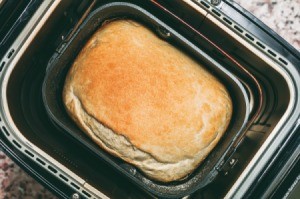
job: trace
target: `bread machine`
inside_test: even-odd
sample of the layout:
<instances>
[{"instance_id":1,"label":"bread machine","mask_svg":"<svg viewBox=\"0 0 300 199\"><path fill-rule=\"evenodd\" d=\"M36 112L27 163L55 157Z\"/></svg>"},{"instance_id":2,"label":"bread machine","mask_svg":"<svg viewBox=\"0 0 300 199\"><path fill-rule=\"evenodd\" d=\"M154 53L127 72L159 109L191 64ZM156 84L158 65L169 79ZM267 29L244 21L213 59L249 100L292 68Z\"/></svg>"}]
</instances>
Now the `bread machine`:
<instances>
[{"instance_id":1,"label":"bread machine","mask_svg":"<svg viewBox=\"0 0 300 199\"><path fill-rule=\"evenodd\" d=\"M54 0L48 1L34 0L30 1L4 1L1 6L0 15L5 28L1 28L0 71L0 83L1 93L0 106L1 148L26 171L61 198L243 198L277 197L290 194L299 174L299 129L300 53L257 19L232 1L182 0L127 0L119 1L109 0L69 1ZM207 64L207 68L225 83L234 101L234 116L228 130L216 148L192 174L182 181L165 184L149 180L132 166L101 151L75 127L70 124L61 105L61 86L65 72L89 36L104 22L115 18L132 18L143 21L162 38L178 46L197 59Z\"/></svg>"}]
</instances>

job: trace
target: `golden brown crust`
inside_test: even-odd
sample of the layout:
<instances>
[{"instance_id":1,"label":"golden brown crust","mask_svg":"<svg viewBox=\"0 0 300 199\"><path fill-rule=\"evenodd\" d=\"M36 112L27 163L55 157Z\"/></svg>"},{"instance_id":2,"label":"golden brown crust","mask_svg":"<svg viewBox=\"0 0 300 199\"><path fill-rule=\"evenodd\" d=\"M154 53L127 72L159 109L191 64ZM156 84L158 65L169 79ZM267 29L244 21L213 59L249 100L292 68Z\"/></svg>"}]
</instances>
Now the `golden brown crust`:
<instances>
[{"instance_id":1,"label":"golden brown crust","mask_svg":"<svg viewBox=\"0 0 300 199\"><path fill-rule=\"evenodd\" d=\"M100 146L116 156L120 156L125 160L134 164L153 178L163 181L176 180L183 177L193 170L211 150L225 131L230 120L232 111L231 100L224 86L214 77L193 60L180 51L158 37L145 27L135 22L128 20L120 20L106 24L95 33L83 49L75 61L67 76L63 95L66 106L68 112L84 131L88 133ZM191 160L190 167L186 173L178 175L174 174L175 177L156 177L148 172L138 162L125 154L121 155L113 146L108 149L98 132L93 126L96 122L127 140L131 147L149 155L149 157L160 163L176 165L180 161ZM160 168L152 168L148 165L150 173ZM77 102L77 108L74 108L75 98ZM93 124L89 123L93 120Z\"/></svg>"}]
</instances>

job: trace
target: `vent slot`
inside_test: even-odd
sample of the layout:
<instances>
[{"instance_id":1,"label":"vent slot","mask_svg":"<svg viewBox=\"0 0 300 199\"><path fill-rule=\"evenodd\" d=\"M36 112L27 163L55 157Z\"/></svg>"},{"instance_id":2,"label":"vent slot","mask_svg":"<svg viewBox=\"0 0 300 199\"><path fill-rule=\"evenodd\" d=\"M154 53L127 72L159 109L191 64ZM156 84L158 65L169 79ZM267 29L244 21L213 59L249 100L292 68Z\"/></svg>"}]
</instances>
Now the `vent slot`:
<instances>
[{"instance_id":1,"label":"vent slot","mask_svg":"<svg viewBox=\"0 0 300 199\"><path fill-rule=\"evenodd\" d=\"M69 181L68 178L61 174L59 174L59 177L65 181L68 182Z\"/></svg>"},{"instance_id":2,"label":"vent slot","mask_svg":"<svg viewBox=\"0 0 300 199\"><path fill-rule=\"evenodd\" d=\"M7 57L9 60L15 51L13 48L8 54Z\"/></svg>"},{"instance_id":3,"label":"vent slot","mask_svg":"<svg viewBox=\"0 0 300 199\"><path fill-rule=\"evenodd\" d=\"M7 135L5 136L10 136L10 134L7 130L5 126L2 126L3 132Z\"/></svg>"},{"instance_id":4,"label":"vent slot","mask_svg":"<svg viewBox=\"0 0 300 199\"><path fill-rule=\"evenodd\" d=\"M225 17L222 18L227 24L232 25L233 24L232 21Z\"/></svg>"},{"instance_id":5,"label":"vent slot","mask_svg":"<svg viewBox=\"0 0 300 199\"><path fill-rule=\"evenodd\" d=\"M217 11L214 9L212 9L212 12L219 17L222 15Z\"/></svg>"},{"instance_id":6,"label":"vent slot","mask_svg":"<svg viewBox=\"0 0 300 199\"><path fill-rule=\"evenodd\" d=\"M25 153L29 155L30 157L34 157L34 154L29 151L25 149Z\"/></svg>"},{"instance_id":7,"label":"vent slot","mask_svg":"<svg viewBox=\"0 0 300 199\"><path fill-rule=\"evenodd\" d=\"M210 7L211 6L207 4L207 3L203 1L199 2L204 6L209 9Z\"/></svg>"},{"instance_id":8,"label":"vent slot","mask_svg":"<svg viewBox=\"0 0 300 199\"><path fill-rule=\"evenodd\" d=\"M57 170L51 166L49 164L48 168L51 172L56 173L57 173Z\"/></svg>"},{"instance_id":9,"label":"vent slot","mask_svg":"<svg viewBox=\"0 0 300 199\"><path fill-rule=\"evenodd\" d=\"M264 45L258 41L257 40L256 44L263 49L267 48L264 46L266 45Z\"/></svg>"},{"instance_id":10,"label":"vent slot","mask_svg":"<svg viewBox=\"0 0 300 199\"><path fill-rule=\"evenodd\" d=\"M91 198L91 195L87 192L84 190L82 190L82 193L89 198Z\"/></svg>"},{"instance_id":11,"label":"vent slot","mask_svg":"<svg viewBox=\"0 0 300 199\"><path fill-rule=\"evenodd\" d=\"M246 33L245 36L252 41L254 41L254 36L253 38L250 34Z\"/></svg>"},{"instance_id":12,"label":"vent slot","mask_svg":"<svg viewBox=\"0 0 300 199\"><path fill-rule=\"evenodd\" d=\"M288 65L288 64L285 60L280 57L279 56L279 61L286 65Z\"/></svg>"},{"instance_id":13,"label":"vent slot","mask_svg":"<svg viewBox=\"0 0 300 199\"><path fill-rule=\"evenodd\" d=\"M75 188L75 189L79 190L81 188L79 186L72 182L69 184Z\"/></svg>"},{"instance_id":14,"label":"vent slot","mask_svg":"<svg viewBox=\"0 0 300 199\"><path fill-rule=\"evenodd\" d=\"M40 163L41 165L45 166L46 164L44 161L39 158L36 158L36 161Z\"/></svg>"},{"instance_id":15,"label":"vent slot","mask_svg":"<svg viewBox=\"0 0 300 199\"><path fill-rule=\"evenodd\" d=\"M269 49L268 48L267 52L274 57L278 56L274 53L274 52Z\"/></svg>"},{"instance_id":16,"label":"vent slot","mask_svg":"<svg viewBox=\"0 0 300 199\"><path fill-rule=\"evenodd\" d=\"M234 26L234 27L238 32L243 33L244 32L239 26L235 25Z\"/></svg>"},{"instance_id":17,"label":"vent slot","mask_svg":"<svg viewBox=\"0 0 300 199\"><path fill-rule=\"evenodd\" d=\"M3 61L0 66L0 71L1 73L3 69L6 63L7 62Z\"/></svg>"},{"instance_id":18,"label":"vent slot","mask_svg":"<svg viewBox=\"0 0 300 199\"><path fill-rule=\"evenodd\" d=\"M23 147L15 140L11 141L19 148L21 149Z\"/></svg>"}]
</instances>

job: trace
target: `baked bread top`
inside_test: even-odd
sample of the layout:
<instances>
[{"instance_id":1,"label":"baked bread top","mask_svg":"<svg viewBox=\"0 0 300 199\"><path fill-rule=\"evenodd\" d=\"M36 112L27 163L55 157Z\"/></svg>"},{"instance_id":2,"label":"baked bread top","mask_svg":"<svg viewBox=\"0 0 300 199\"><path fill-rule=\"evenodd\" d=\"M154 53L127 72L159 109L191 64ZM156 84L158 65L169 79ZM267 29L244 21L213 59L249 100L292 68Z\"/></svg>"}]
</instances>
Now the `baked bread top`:
<instances>
[{"instance_id":1,"label":"baked bread top","mask_svg":"<svg viewBox=\"0 0 300 199\"><path fill-rule=\"evenodd\" d=\"M90 39L77 57L66 78L63 94L64 101L67 111L83 131L87 133L99 146L116 156L135 165L150 177L156 180L167 182L180 179L192 172L209 153L219 140L228 126L232 112L232 103L228 92L220 82L198 63L178 49L158 37L150 30L137 22L129 20L116 20L103 25Z\"/></svg>"}]
</instances>

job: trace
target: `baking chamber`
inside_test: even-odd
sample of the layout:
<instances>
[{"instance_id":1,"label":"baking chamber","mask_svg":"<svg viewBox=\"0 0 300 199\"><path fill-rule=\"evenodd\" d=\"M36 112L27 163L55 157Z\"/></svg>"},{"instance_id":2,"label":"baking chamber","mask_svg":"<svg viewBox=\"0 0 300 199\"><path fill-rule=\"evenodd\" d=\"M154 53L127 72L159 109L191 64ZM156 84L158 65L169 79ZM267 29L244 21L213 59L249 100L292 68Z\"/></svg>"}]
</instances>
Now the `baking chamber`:
<instances>
[{"instance_id":1,"label":"baking chamber","mask_svg":"<svg viewBox=\"0 0 300 199\"><path fill-rule=\"evenodd\" d=\"M226 12L230 11L228 4L223 5L223 10L205 1L126 1L104 1L61 1L44 2L12 46L13 54L10 58L4 58L0 64L4 62L1 77L1 139L9 144L11 150L19 156L31 162L28 166L43 174L43 181L55 190L55 184L66 188L60 196L67 197L75 193L87 198L145 198L158 197L177 198L187 196L191 198L202 198L237 197L248 194L255 188L255 181L264 175L265 170L288 140L293 138L296 122L299 116L299 70L295 65L300 63L299 54L279 47L277 43L270 44L270 39L262 34L255 35L237 22L234 16L228 16ZM218 145L196 171L182 181L163 184L149 180L132 166L102 151L81 132L66 115L62 104L61 93L64 77L70 65L91 34L104 22L117 18L130 18L140 21L150 28L162 38L183 50L203 65L223 82L229 91L234 103L234 114L228 130Z\"/></svg>"}]
</instances>

